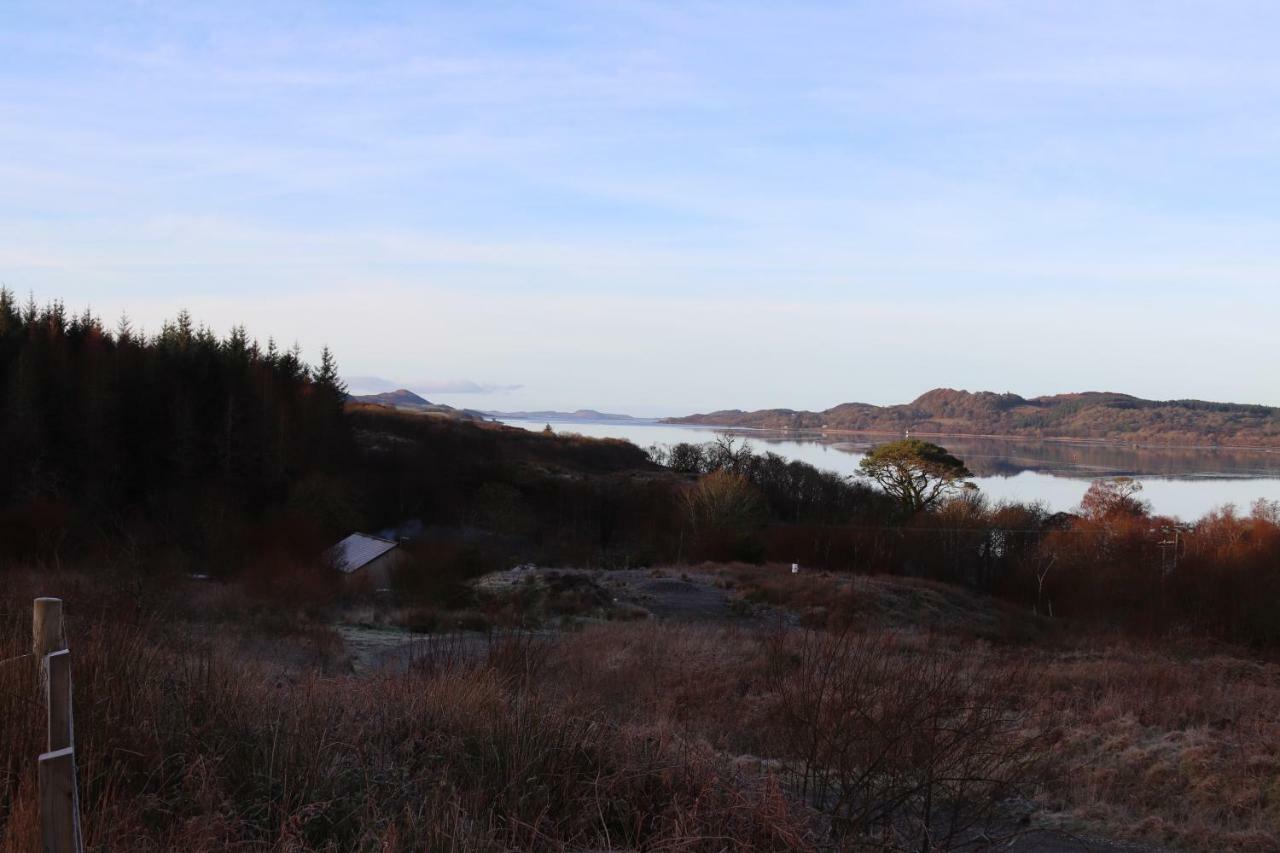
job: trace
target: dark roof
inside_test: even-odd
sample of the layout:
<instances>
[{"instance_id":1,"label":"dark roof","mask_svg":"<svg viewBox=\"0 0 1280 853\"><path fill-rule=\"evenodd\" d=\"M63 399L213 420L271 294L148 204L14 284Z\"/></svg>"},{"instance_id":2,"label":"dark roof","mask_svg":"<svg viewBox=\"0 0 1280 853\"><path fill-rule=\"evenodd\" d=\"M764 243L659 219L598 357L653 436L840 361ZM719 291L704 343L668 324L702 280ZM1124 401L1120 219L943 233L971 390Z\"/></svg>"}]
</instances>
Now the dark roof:
<instances>
[{"instance_id":1,"label":"dark roof","mask_svg":"<svg viewBox=\"0 0 1280 853\"><path fill-rule=\"evenodd\" d=\"M360 533L353 533L335 545L330 551L330 555L336 567L345 573L350 573L356 571L372 562L398 546L396 542Z\"/></svg>"}]
</instances>

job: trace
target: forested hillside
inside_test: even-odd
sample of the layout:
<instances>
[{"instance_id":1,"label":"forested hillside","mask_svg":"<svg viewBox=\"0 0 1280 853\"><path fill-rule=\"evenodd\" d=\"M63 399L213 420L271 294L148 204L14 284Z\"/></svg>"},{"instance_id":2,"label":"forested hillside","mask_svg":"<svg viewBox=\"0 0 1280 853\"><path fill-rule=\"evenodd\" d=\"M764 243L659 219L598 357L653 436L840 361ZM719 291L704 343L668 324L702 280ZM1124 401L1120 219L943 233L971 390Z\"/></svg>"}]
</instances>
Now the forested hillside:
<instances>
[{"instance_id":1,"label":"forested hillside","mask_svg":"<svg viewBox=\"0 0 1280 853\"><path fill-rule=\"evenodd\" d=\"M1280 409L1259 405L1208 402L1196 400L1153 401L1118 393L1092 392L1025 398L1012 394L933 389L908 404L885 406L849 402L819 412L776 409L750 411L726 410L669 419L669 422L772 429L882 432L932 434L998 435L1037 438L1069 438L1179 445L1280 446Z\"/></svg>"},{"instance_id":2,"label":"forested hillside","mask_svg":"<svg viewBox=\"0 0 1280 853\"><path fill-rule=\"evenodd\" d=\"M408 524L433 531L436 564L466 564L469 570L536 555L588 564L666 551L660 527L670 525L672 475L649 462L643 451L627 443L535 434L494 424L473 424L348 401L334 358L325 348L319 366L304 363L296 346L288 350L253 340L242 326L221 337L183 313L150 334L123 320L111 329L89 312L72 314L60 303L19 305L7 289L0 292L0 563L54 565L90 561L99 571L204 573L284 588L312 575L325 547L354 530L382 531Z\"/></svg>"},{"instance_id":3,"label":"forested hillside","mask_svg":"<svg viewBox=\"0 0 1280 853\"><path fill-rule=\"evenodd\" d=\"M240 326L221 338L183 313L153 334L143 334L124 319L112 330L88 312L71 316L60 302L19 307L10 291L0 291L0 446L0 502L5 551L19 556L56 558L98 539L132 540L138 547L182 543L213 552L232 540L244 521L285 503L304 476L335 470L349 452L349 430L342 415L343 391L328 350L315 370L303 363L296 348L282 352L271 340L263 347Z\"/></svg>"},{"instance_id":4,"label":"forested hillside","mask_svg":"<svg viewBox=\"0 0 1280 853\"><path fill-rule=\"evenodd\" d=\"M824 569L922 576L1005 595L1026 606L1052 597L1057 614L1158 631L1177 626L1239 641L1276 644L1274 558L1279 507L1262 500L1247 518L1227 510L1198 521L1179 556L1182 571L1168 576L1164 526L1140 501L1080 518L1052 516L1042 507L990 503L973 491L922 512L902 505L881 488L750 448L725 435L712 444L642 450L631 443L446 418L349 401L327 349L316 367L303 363L298 350L259 345L240 327L221 338L183 313L150 335L122 323L110 330L89 313L70 315L60 303L20 306L4 291L0 307L0 567L76 568L126 581L201 573L280 601L332 600L337 577L322 557L328 546L355 530L411 539L406 548L413 559L398 581L405 595L435 602L447 599L465 578L525 562L574 567L629 567L725 560L795 562ZM1016 412L1036 402L941 391L927 396L918 408L939 413L937 425L966 422L986 411ZM1263 408L1205 410L1213 417L1262 417Z\"/></svg>"}]
</instances>

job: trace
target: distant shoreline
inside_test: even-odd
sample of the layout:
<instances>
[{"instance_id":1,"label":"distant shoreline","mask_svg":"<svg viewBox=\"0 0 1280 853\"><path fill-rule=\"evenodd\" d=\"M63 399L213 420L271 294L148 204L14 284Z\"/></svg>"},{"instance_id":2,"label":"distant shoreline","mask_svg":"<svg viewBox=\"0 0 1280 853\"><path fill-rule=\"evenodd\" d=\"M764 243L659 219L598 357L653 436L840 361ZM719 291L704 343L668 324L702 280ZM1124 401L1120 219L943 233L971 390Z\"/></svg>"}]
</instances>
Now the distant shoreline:
<instances>
[{"instance_id":1,"label":"distant shoreline","mask_svg":"<svg viewBox=\"0 0 1280 853\"><path fill-rule=\"evenodd\" d=\"M1060 436L1033 436L1014 434L973 433L953 432L929 432L912 430L911 437L985 439L1002 441L1047 442L1067 444L1085 444L1094 446L1181 450L1244 450L1252 452L1280 453L1280 447L1265 445L1227 444L1178 444L1124 441L1110 438L1095 438ZM834 428L819 429L815 428L751 427L723 424L693 423L667 419L662 419L655 422L666 426L722 430L740 432L772 433L797 437L812 436L885 436L901 437L904 432L892 430L857 430Z\"/></svg>"},{"instance_id":2,"label":"distant shoreline","mask_svg":"<svg viewBox=\"0 0 1280 853\"><path fill-rule=\"evenodd\" d=\"M918 436L1076 442L1098 445L1199 450L1280 450L1280 407L1187 399L1149 400L1118 392L1088 391L1027 398L1010 392L1002 393L936 388L905 404L883 405L849 402L818 411L778 408L751 410L729 409L705 412L665 420L674 424L718 424L769 428L792 434L847 435L903 435L906 430Z\"/></svg>"},{"instance_id":3,"label":"distant shoreline","mask_svg":"<svg viewBox=\"0 0 1280 853\"><path fill-rule=\"evenodd\" d=\"M587 425L664 426L689 429L716 430L745 434L768 434L800 438L858 436L901 437L903 430L889 430L803 427L803 428L735 425L731 424L687 421L682 418L645 418L629 416L614 418L573 417L573 413L560 413L555 417L530 413L507 413L483 412L499 422L503 420ZM910 430L912 437L935 439L958 438L1021 442L1038 442L1085 445L1105 447L1178 450L1229 450L1280 454L1280 446L1271 445L1220 443L1166 443L1155 441L1129 441L1113 438L1050 436L998 433L942 432Z\"/></svg>"}]
</instances>

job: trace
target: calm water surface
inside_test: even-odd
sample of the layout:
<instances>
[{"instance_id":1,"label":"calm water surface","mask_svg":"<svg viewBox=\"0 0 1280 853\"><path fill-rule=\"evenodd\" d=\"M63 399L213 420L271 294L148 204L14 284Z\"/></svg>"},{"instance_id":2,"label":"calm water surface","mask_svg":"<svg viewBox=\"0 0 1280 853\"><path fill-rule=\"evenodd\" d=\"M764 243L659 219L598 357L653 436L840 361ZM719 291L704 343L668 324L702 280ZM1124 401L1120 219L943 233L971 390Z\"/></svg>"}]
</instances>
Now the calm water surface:
<instances>
[{"instance_id":1,"label":"calm water surface","mask_svg":"<svg viewBox=\"0 0 1280 853\"><path fill-rule=\"evenodd\" d=\"M973 470L976 484L993 500L1041 501L1054 511L1074 509L1093 478L1130 475L1144 483L1143 496L1151 502L1156 512L1193 520L1212 509L1232 503L1244 512L1258 498L1280 500L1280 452L1256 451L1173 449L1013 440L951 438L938 440ZM799 439L775 433L738 431L760 452L769 451L844 474L853 474L871 440L857 437ZM562 421L551 424L557 432L571 432L589 436L627 439L641 447L711 440L719 429L643 422L584 422ZM541 431L545 421L507 420L509 425Z\"/></svg>"}]
</instances>

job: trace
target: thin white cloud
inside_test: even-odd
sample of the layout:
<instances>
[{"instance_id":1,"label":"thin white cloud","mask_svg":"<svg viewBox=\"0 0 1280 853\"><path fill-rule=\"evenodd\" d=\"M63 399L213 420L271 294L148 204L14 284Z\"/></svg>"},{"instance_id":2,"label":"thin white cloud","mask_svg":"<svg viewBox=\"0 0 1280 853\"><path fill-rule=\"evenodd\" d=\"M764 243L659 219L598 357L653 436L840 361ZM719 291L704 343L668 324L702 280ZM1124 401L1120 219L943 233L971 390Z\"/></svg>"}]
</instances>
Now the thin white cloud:
<instances>
[{"instance_id":1,"label":"thin white cloud","mask_svg":"<svg viewBox=\"0 0 1280 853\"><path fill-rule=\"evenodd\" d=\"M327 341L356 375L470 377L524 383L518 388L423 383L439 396L506 394L525 408L592 406L661 413L722 405L826 405L846 399L902 400L936 383L1042 392L1106 386L1148 395L1272 399L1270 320L1280 312L1274 149L1280 138L1275 8L1259 3L1010 4L980 0L922 0L906 4L740 3L389 7L377 15L355 7L147 4L116 10L38 11L29 26L0 31L6 57L0 83L0 282L114 315L124 309L152 328L184 305L221 330L235 322L314 350Z\"/></svg>"}]
</instances>

